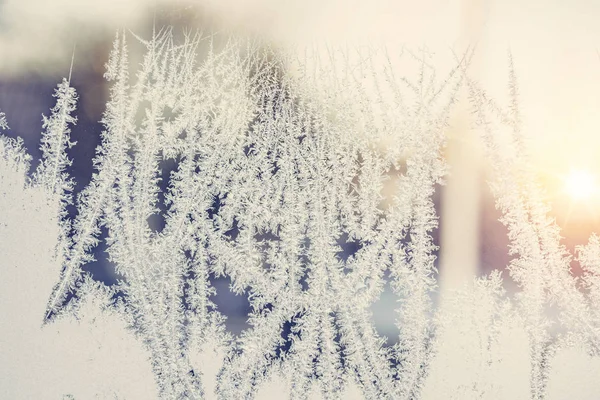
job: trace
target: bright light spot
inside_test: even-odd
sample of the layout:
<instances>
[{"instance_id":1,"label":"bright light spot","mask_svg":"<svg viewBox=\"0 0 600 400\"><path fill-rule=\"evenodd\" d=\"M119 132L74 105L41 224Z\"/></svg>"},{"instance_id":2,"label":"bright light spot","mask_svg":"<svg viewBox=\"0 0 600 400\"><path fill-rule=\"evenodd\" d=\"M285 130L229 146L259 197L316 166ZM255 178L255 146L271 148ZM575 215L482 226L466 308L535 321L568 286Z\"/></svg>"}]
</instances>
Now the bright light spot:
<instances>
[{"instance_id":1,"label":"bright light spot","mask_svg":"<svg viewBox=\"0 0 600 400\"><path fill-rule=\"evenodd\" d=\"M572 169L564 181L565 185L565 192L575 200L586 200L591 198L596 193L597 189L594 176L586 170Z\"/></svg>"}]
</instances>

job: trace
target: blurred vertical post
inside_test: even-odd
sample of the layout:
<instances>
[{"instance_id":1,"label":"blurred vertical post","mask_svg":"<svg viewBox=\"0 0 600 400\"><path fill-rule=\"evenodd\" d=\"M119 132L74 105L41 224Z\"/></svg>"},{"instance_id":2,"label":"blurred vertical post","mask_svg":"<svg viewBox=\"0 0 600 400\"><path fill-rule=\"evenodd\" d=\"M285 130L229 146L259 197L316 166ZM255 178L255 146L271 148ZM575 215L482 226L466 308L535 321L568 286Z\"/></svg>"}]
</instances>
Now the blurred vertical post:
<instances>
[{"instance_id":1,"label":"blurred vertical post","mask_svg":"<svg viewBox=\"0 0 600 400\"><path fill-rule=\"evenodd\" d=\"M480 141L475 132L470 129L470 108L467 97L467 91L464 87L459 96L459 102L451 118L446 151L446 158L450 168L450 174L442 193L441 216L441 224L440 285L442 293L457 288L470 281L478 272L480 239L479 234L480 217L482 152ZM484 0L462 0L462 9L456 51L459 57L467 48L477 46L468 69L469 77L477 77L479 60L483 49L482 31L484 22Z\"/></svg>"}]
</instances>

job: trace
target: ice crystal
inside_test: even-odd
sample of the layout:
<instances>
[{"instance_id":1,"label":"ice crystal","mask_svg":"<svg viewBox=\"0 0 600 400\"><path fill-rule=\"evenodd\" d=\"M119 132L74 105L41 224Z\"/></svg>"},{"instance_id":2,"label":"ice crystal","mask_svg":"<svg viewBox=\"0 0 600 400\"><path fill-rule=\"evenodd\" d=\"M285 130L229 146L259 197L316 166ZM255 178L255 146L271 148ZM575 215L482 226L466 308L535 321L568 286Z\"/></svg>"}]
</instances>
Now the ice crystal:
<instances>
[{"instance_id":1,"label":"ice crystal","mask_svg":"<svg viewBox=\"0 0 600 400\"><path fill-rule=\"evenodd\" d=\"M70 127L74 125L77 94L67 79L56 88L56 105L43 123L41 163L28 178L29 159L20 142L0 135L0 228L2 263L2 388L9 398L91 398L205 398L237 399L260 397L270 385L282 385L292 399L306 398L316 391L324 398L414 399L419 398L552 398L566 389L552 380L564 372L551 366L557 356L597 366L600 245L596 235L577 253L586 272L583 292L568 269L571 257L563 246L526 156L526 137L521 130L516 79L511 59L509 91L513 102L505 111L468 77L468 54L440 81L430 63L431 54L403 49L401 57L417 68L414 75L405 76L386 50L327 49L325 59L318 49L303 58L234 37L218 45L211 36L187 33L180 39L168 28L155 32L149 40L133 36L146 52L134 77L130 76L128 41L132 35L118 32L104 75L112 84L90 183L73 199L74 182L69 176ZM480 133L494 169L491 183L515 256L508 270L522 290L511 300L502 288L502 274L495 272L447 296L436 311L431 298L436 289L435 247L431 234L438 224L432 194L447 171L442 151L449 114L462 88L469 93L476 129ZM212 301L214 277L228 277L232 290L250 298L249 328L236 337L225 331L224 317ZM389 347L373 326L370 308L382 292L387 281L401 300L396 309L399 338ZM105 240L108 254L122 280L112 287L95 281L84 270L100 240ZM558 321L551 321L544 309L555 303L560 311ZM176 167L163 183L161 169L170 159ZM76 383L78 367L98 377ZM381 190L393 175L393 195L387 200ZM556 336L550 332L551 322L562 324L566 333ZM165 227L153 228L148 221L160 213ZM357 251L344 255L342 244L352 242ZM66 207L74 202L77 212L70 218ZM9 127L0 113L0 129ZM45 384L30 386L43 375Z\"/></svg>"}]
</instances>

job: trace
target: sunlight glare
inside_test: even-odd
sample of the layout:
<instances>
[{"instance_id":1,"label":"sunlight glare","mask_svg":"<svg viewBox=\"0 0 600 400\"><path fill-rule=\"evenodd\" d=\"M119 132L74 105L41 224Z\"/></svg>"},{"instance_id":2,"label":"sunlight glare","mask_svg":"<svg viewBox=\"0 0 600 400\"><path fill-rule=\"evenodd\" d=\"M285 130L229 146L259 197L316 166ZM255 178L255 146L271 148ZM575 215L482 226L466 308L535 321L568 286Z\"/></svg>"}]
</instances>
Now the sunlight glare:
<instances>
[{"instance_id":1,"label":"sunlight glare","mask_svg":"<svg viewBox=\"0 0 600 400\"><path fill-rule=\"evenodd\" d=\"M573 200L586 200L591 198L597 190L594 176L589 171L578 169L572 169L564 181L565 185L565 191Z\"/></svg>"}]
</instances>

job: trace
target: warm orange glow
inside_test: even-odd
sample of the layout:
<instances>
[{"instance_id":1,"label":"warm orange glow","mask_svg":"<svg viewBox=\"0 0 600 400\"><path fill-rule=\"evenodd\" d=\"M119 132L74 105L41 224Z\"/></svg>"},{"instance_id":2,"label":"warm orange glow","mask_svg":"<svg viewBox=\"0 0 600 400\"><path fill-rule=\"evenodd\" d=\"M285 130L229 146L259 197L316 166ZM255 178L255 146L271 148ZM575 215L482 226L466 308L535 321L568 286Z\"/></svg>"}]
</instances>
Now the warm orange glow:
<instances>
[{"instance_id":1,"label":"warm orange glow","mask_svg":"<svg viewBox=\"0 0 600 400\"><path fill-rule=\"evenodd\" d=\"M574 200L589 200L597 191L597 187L594 175L588 171L580 169L572 169L569 174L564 178L564 191Z\"/></svg>"}]
</instances>

